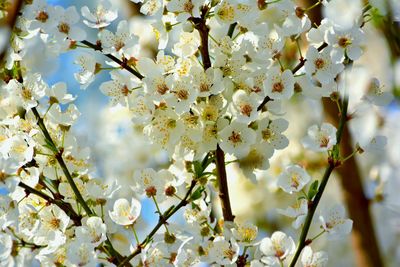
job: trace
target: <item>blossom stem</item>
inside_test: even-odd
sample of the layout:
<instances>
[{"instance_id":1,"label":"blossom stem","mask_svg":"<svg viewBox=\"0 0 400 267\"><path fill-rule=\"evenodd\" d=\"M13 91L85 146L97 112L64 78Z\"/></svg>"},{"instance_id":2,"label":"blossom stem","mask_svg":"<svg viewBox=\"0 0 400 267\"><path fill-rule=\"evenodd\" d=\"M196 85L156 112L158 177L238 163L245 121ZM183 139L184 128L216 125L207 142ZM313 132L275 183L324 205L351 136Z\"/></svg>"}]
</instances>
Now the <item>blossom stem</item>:
<instances>
[{"instance_id":1,"label":"blossom stem","mask_svg":"<svg viewBox=\"0 0 400 267\"><path fill-rule=\"evenodd\" d=\"M355 150L351 153L351 154L347 156L343 159L342 158L342 163L346 162L348 160L358 153L360 151L357 149Z\"/></svg>"},{"instance_id":2,"label":"blossom stem","mask_svg":"<svg viewBox=\"0 0 400 267\"><path fill-rule=\"evenodd\" d=\"M301 191L304 196L307 200L310 200L307 194L304 189L304 187Z\"/></svg>"},{"instance_id":3,"label":"blossom stem","mask_svg":"<svg viewBox=\"0 0 400 267\"><path fill-rule=\"evenodd\" d=\"M137 244L138 246L140 243L137 233L135 229L134 224L132 224L131 227L132 230Z\"/></svg>"},{"instance_id":4,"label":"blossom stem","mask_svg":"<svg viewBox=\"0 0 400 267\"><path fill-rule=\"evenodd\" d=\"M320 237L322 235L327 231L325 230L322 231L318 234L312 238L311 237L311 241L313 241Z\"/></svg>"},{"instance_id":5,"label":"blossom stem","mask_svg":"<svg viewBox=\"0 0 400 267\"><path fill-rule=\"evenodd\" d=\"M307 11L308 11L316 7L321 4L321 1L317 1L316 3L309 7L304 10Z\"/></svg>"},{"instance_id":6,"label":"blossom stem","mask_svg":"<svg viewBox=\"0 0 400 267\"><path fill-rule=\"evenodd\" d=\"M290 267L294 267L303 249L306 245L307 235L311 225L313 217L329 179L331 174L337 165L336 164L338 159L330 158L328 161L329 163L322 178L318 191L313 200L311 204L304 223L296 250L295 254L289 266ZM342 106L342 110L338 128L337 133L337 143L335 146L338 150L341 139L342 134L347 117L348 98L345 94Z\"/></svg>"},{"instance_id":7,"label":"blossom stem","mask_svg":"<svg viewBox=\"0 0 400 267\"><path fill-rule=\"evenodd\" d=\"M183 207L187 205L189 202L188 200L191 195L192 192L197 183L197 181L196 180L192 180L191 184L185 196L179 203L176 207L173 206L172 209L167 210L164 214L160 215L159 220L157 224L153 229L147 236L137 247L132 253L121 261L118 265L120 267L128 265L130 260L134 258L136 256L141 253L142 249L148 244L161 226L165 224L170 217Z\"/></svg>"},{"instance_id":8,"label":"blossom stem","mask_svg":"<svg viewBox=\"0 0 400 267\"><path fill-rule=\"evenodd\" d=\"M162 213L160 209L157 201L153 195L152 198L152 199L155 204L157 211L160 217L161 215L162 217ZM164 224L164 226L166 230L166 231L169 235L169 231L168 228L166 224ZM138 243L139 245L139 242Z\"/></svg>"},{"instance_id":9,"label":"blossom stem","mask_svg":"<svg viewBox=\"0 0 400 267\"><path fill-rule=\"evenodd\" d=\"M300 61L304 60L304 57L303 57L299 41L300 37L298 38L296 38L296 43L298 50L300 58Z\"/></svg>"}]
</instances>

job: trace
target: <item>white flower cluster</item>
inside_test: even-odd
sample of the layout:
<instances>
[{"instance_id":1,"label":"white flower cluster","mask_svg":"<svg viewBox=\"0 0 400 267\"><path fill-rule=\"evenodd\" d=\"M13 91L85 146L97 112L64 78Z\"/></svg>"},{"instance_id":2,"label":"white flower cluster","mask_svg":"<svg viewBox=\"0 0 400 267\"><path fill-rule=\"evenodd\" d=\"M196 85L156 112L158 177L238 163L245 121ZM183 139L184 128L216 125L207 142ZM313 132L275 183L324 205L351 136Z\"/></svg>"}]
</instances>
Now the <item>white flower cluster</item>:
<instances>
[{"instance_id":1,"label":"white flower cluster","mask_svg":"<svg viewBox=\"0 0 400 267\"><path fill-rule=\"evenodd\" d=\"M126 20L119 21L115 31L108 27L118 16L112 1L101 0L95 9L70 7L53 6L44 0L26 1L11 38L11 45L1 69L0 116L0 188L7 192L0 197L0 266L28 265L35 260L44 266L189 266L202 262L227 266L279 266L295 263L301 252L302 266L324 266L328 260L325 252L314 252L310 246L312 240L297 249L292 237L278 230L260 241L257 226L252 223L216 218L213 196L223 185L219 182L225 174L225 154L230 155L246 176L254 182L258 171L269 169L269 160L277 150L284 150L290 143L284 133L290 126L285 117L285 107L294 94L313 99L330 97L339 103L339 81L346 64L359 58L365 44L360 17L354 18L351 28L344 28L327 18L317 27L312 26L306 8L300 7L290 0L264 1L153 0L131 1L140 4L140 12L153 18L150 23L158 42L158 50L155 58L145 57L138 37L132 33ZM142 130L153 145L166 151L170 164L159 169L143 167L130 174L129 184L118 180L111 185L94 176L94 169L89 160L89 149L81 145L70 129L81 114L74 102L77 97L68 93L66 83L48 84L31 62L37 60L36 50L41 44L55 56L72 49L85 48L74 60L81 69L74 75L82 88L87 88L99 72L111 69L109 79L101 84L99 90L110 99L110 105L127 107L131 115L132 125ZM302 228L315 210L324 188L315 181L305 190L312 178L302 166L291 163L278 178L278 186L288 193L303 196L293 205L279 212L294 219L293 228ZM303 143L305 149L328 153L329 164L339 163L337 130L332 124L324 123L310 127ZM352 221L344 217L344 207L338 205L322 213L320 218L322 232L332 236L346 235L351 231ZM150 233L139 234L142 206L140 198L150 198L157 210L157 224ZM378 105L390 103L391 95L383 91L378 80L373 79L362 100ZM304 38L309 43L304 59L300 52L299 61L285 58L287 44L295 43ZM121 253L113 246L121 232L131 241ZM184 208L184 224L176 225L167 219ZM97 40L92 42L85 40L89 28L97 30ZM102 52L110 61L101 64L94 55ZM132 195L123 197L118 194L121 187L130 189ZM316 1L316 5L323 5L326 1Z\"/></svg>"}]
</instances>

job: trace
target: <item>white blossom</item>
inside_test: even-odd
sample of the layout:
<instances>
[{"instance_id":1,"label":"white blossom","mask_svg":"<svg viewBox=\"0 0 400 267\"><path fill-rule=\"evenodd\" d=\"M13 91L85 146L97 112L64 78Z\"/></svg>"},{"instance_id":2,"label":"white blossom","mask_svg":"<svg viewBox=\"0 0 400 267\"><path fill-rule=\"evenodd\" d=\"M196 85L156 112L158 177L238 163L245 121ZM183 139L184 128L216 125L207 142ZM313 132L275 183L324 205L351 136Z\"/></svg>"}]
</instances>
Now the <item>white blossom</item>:
<instances>
[{"instance_id":1,"label":"white blossom","mask_svg":"<svg viewBox=\"0 0 400 267\"><path fill-rule=\"evenodd\" d=\"M312 74L317 80L323 84L327 84L333 81L336 76L344 69L344 65L335 61L334 60L331 55L332 48L328 47L324 49L320 52L314 47L310 46L307 52L306 57L307 60L305 64L305 69L307 74Z\"/></svg>"},{"instance_id":2,"label":"white blossom","mask_svg":"<svg viewBox=\"0 0 400 267\"><path fill-rule=\"evenodd\" d=\"M287 216L291 218L295 218L295 219L292 224L292 226L296 229L297 229L302 226L304 222L308 212L308 202L306 199L302 199L298 201L295 204L290 206L284 210L282 209L278 209L278 212L283 215Z\"/></svg>"},{"instance_id":3,"label":"white blossom","mask_svg":"<svg viewBox=\"0 0 400 267\"><path fill-rule=\"evenodd\" d=\"M301 262L303 266L304 267L322 267L326 266L328 259L327 253L322 251L317 252L313 252L313 251L310 246L306 246L303 250L301 258Z\"/></svg>"},{"instance_id":4,"label":"white blossom","mask_svg":"<svg viewBox=\"0 0 400 267\"><path fill-rule=\"evenodd\" d=\"M280 263L285 261L288 257L294 253L295 249L295 244L292 238L284 233L280 231L275 231L270 238L268 237L261 240L260 246L260 250L264 256L260 260L268 266L280 266Z\"/></svg>"},{"instance_id":5,"label":"white blossom","mask_svg":"<svg viewBox=\"0 0 400 267\"><path fill-rule=\"evenodd\" d=\"M107 26L113 21L117 18L118 14L117 9L113 8L111 3L107 0L102 0L104 1L100 1L100 2L92 12L90 10L87 6L83 6L81 9L82 17L87 18L82 21L89 27L94 28L103 28Z\"/></svg>"},{"instance_id":6,"label":"white blossom","mask_svg":"<svg viewBox=\"0 0 400 267\"><path fill-rule=\"evenodd\" d=\"M122 225L130 225L134 223L140 214L141 208L141 204L139 201L134 198L132 198L131 203L127 202L129 201L123 198L120 198L114 202L113 211L109 211L109 215L112 220L117 224Z\"/></svg>"},{"instance_id":7,"label":"white blossom","mask_svg":"<svg viewBox=\"0 0 400 267\"><path fill-rule=\"evenodd\" d=\"M255 142L256 134L252 129L248 128L246 124L234 121L229 125L227 126L221 131L219 133L220 142L219 143L224 152L231 154L239 158L245 157L249 153L250 149L250 145L251 145Z\"/></svg>"},{"instance_id":8,"label":"white blossom","mask_svg":"<svg viewBox=\"0 0 400 267\"><path fill-rule=\"evenodd\" d=\"M335 127L328 123L324 123L320 126L316 125L311 126L307 131L308 135L302 140L303 146L308 149L319 152L325 151L329 150L332 146L336 144L336 131L337 131Z\"/></svg>"},{"instance_id":9,"label":"white blossom","mask_svg":"<svg viewBox=\"0 0 400 267\"><path fill-rule=\"evenodd\" d=\"M321 227L327 232L330 237L341 237L346 235L350 233L352 228L353 222L351 219L347 219L343 216L345 216L345 209L342 205L338 204L328 209L324 209L320 215L319 219L321 223Z\"/></svg>"},{"instance_id":10,"label":"white blossom","mask_svg":"<svg viewBox=\"0 0 400 267\"><path fill-rule=\"evenodd\" d=\"M291 165L287 167L286 167L285 171L278 177L278 186L280 187L286 192L290 194L301 191L306 184L311 180L311 178L305 170L301 167L297 165Z\"/></svg>"},{"instance_id":11,"label":"white blossom","mask_svg":"<svg viewBox=\"0 0 400 267\"><path fill-rule=\"evenodd\" d=\"M372 78L368 86L367 91L365 94L362 99L364 99L373 104L379 106L385 106L389 104L393 99L393 94L382 90L383 86L380 86L380 83L378 79L374 78Z\"/></svg>"},{"instance_id":12,"label":"white blossom","mask_svg":"<svg viewBox=\"0 0 400 267\"><path fill-rule=\"evenodd\" d=\"M274 99L289 99L293 95L294 91L294 80L292 72L289 70L285 70L282 73L278 67L274 67L269 70L264 84L265 88L265 93L269 96Z\"/></svg>"}]
</instances>

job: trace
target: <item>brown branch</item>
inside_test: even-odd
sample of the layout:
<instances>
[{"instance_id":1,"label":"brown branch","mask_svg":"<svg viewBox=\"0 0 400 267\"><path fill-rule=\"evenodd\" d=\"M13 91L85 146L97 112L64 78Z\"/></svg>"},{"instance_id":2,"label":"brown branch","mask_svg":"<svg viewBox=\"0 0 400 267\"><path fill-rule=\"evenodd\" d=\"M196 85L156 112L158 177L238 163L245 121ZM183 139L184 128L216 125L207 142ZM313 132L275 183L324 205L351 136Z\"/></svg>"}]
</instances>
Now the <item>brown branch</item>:
<instances>
[{"instance_id":1,"label":"brown branch","mask_svg":"<svg viewBox=\"0 0 400 267\"><path fill-rule=\"evenodd\" d=\"M61 209L69 216L76 226L80 226L81 222L82 216L76 213L70 204L59 200L54 199L43 192L40 191L33 188L22 182L19 182L18 186L19 186L24 189L27 195L32 194L36 195L47 201L49 203L56 205Z\"/></svg>"},{"instance_id":2,"label":"brown branch","mask_svg":"<svg viewBox=\"0 0 400 267\"><path fill-rule=\"evenodd\" d=\"M226 170L225 167L225 157L224 152L218 144L215 153L215 162L217 173L219 195L223 217L225 221L233 221L235 216L233 215L231 207L229 193ZM203 6L202 9L200 18L195 18L193 17L189 19L193 24L195 28L199 33L201 43L199 48L202 59L204 71L211 67L211 60L210 60L208 43L209 35L209 29L206 23L206 15L208 11L209 6ZM228 34L232 34L236 24L232 24L229 29Z\"/></svg>"},{"instance_id":3,"label":"brown branch","mask_svg":"<svg viewBox=\"0 0 400 267\"><path fill-rule=\"evenodd\" d=\"M127 59L124 58L123 60L120 59L111 54L104 54L104 56L105 56L117 63L124 69L128 71L137 77L137 78L142 79L144 78L144 76L134 69L128 65L128 63ZM81 43L93 49L93 50L102 52L102 48L101 44L94 44L86 40L82 40Z\"/></svg>"}]
</instances>

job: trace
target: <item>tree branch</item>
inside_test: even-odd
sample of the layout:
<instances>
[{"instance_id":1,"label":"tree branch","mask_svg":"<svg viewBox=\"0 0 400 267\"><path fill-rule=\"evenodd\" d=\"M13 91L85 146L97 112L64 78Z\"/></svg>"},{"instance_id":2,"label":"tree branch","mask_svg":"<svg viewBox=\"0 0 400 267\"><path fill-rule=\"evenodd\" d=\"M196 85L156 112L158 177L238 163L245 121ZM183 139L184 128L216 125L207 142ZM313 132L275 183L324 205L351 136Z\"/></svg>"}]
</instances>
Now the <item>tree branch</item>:
<instances>
[{"instance_id":1,"label":"tree branch","mask_svg":"<svg viewBox=\"0 0 400 267\"><path fill-rule=\"evenodd\" d=\"M51 137L44 123L43 119L40 115L35 107L33 106L32 111L35 116L37 120L37 123L47 141L52 148L54 153L55 153L55 157L68 181L76 197L77 201L84 209L88 216L95 216L94 212L90 209L80 192L75 183L63 159L62 155L63 153L63 148L59 149ZM118 253L113 247L108 237L105 241L110 251L110 254L114 257L110 260L115 264L117 264L123 260L123 256Z\"/></svg>"},{"instance_id":2,"label":"tree branch","mask_svg":"<svg viewBox=\"0 0 400 267\"><path fill-rule=\"evenodd\" d=\"M134 69L128 65L128 63L126 59L121 60L121 59L118 58L111 54L102 54L104 55L115 62L119 64L121 67L122 68L128 71L137 77L137 78L142 79L144 78L144 76ZM102 52L102 49L101 44L94 44L86 40L82 40L81 43L93 49L93 50Z\"/></svg>"},{"instance_id":3,"label":"tree branch","mask_svg":"<svg viewBox=\"0 0 400 267\"><path fill-rule=\"evenodd\" d=\"M317 193L312 201L307 214L300 236L296 251L294 256L289 266L294 267L303 249L307 243L307 235L312 222L313 217L329 179L332 172L340 163L339 159L334 156L330 156L328 160L329 165L327 167L323 176ZM342 107L342 111L336 136L337 138L337 143L332 150L339 149L339 145L341 140L344 125L347 119L348 97L344 96ZM339 153L336 154L339 155Z\"/></svg>"},{"instance_id":4,"label":"tree branch","mask_svg":"<svg viewBox=\"0 0 400 267\"><path fill-rule=\"evenodd\" d=\"M350 218L354 221L351 235L353 250L358 267L378 267L383 266L379 245L375 232L373 220L369 209L370 203L363 190L362 177L358 169L358 165L355 158L353 157L347 159L341 167L336 170L342 186L341 185L344 198ZM343 135L340 149L344 155L348 155L353 152L352 138L347 126L343 130ZM337 111L334 104L329 99L323 100L324 110L327 115L329 120L333 123L337 123Z\"/></svg>"},{"instance_id":5,"label":"tree branch","mask_svg":"<svg viewBox=\"0 0 400 267\"><path fill-rule=\"evenodd\" d=\"M233 215L230 202L229 192L227 180L227 176L225 166L225 157L224 152L218 144L215 153L215 165L216 165L219 194L223 216L225 221L233 221L235 216ZM195 18L193 17L189 19L193 24L195 28L199 32L201 44L199 48L202 59L204 71L211 67L211 62L209 54L208 40L209 36L209 29L206 23L206 15L208 10L208 6L202 6L201 18ZM234 22L229 29L228 34L232 35L234 29L236 25Z\"/></svg>"},{"instance_id":6,"label":"tree branch","mask_svg":"<svg viewBox=\"0 0 400 267\"><path fill-rule=\"evenodd\" d=\"M119 267L126 266L126 265L130 263L128 262L136 256L141 253L142 249L150 242L152 238L157 232L159 228L167 222L167 220L179 210L183 207L187 205L189 202L189 198L197 182L196 180L192 180L191 184L186 194L183 199L179 202L177 206L173 207L172 209L168 209L166 212L159 216L159 220L157 224L153 229L147 236L128 257L127 257L118 265Z\"/></svg>"},{"instance_id":7,"label":"tree branch","mask_svg":"<svg viewBox=\"0 0 400 267\"><path fill-rule=\"evenodd\" d=\"M33 188L22 182L19 182L18 186L19 186L24 189L27 194L33 194L38 196L45 200L49 203L56 205L66 213L72 220L76 226L80 226L81 222L82 216L76 213L70 204L59 200L54 199L46 194L40 191Z\"/></svg>"}]
</instances>

